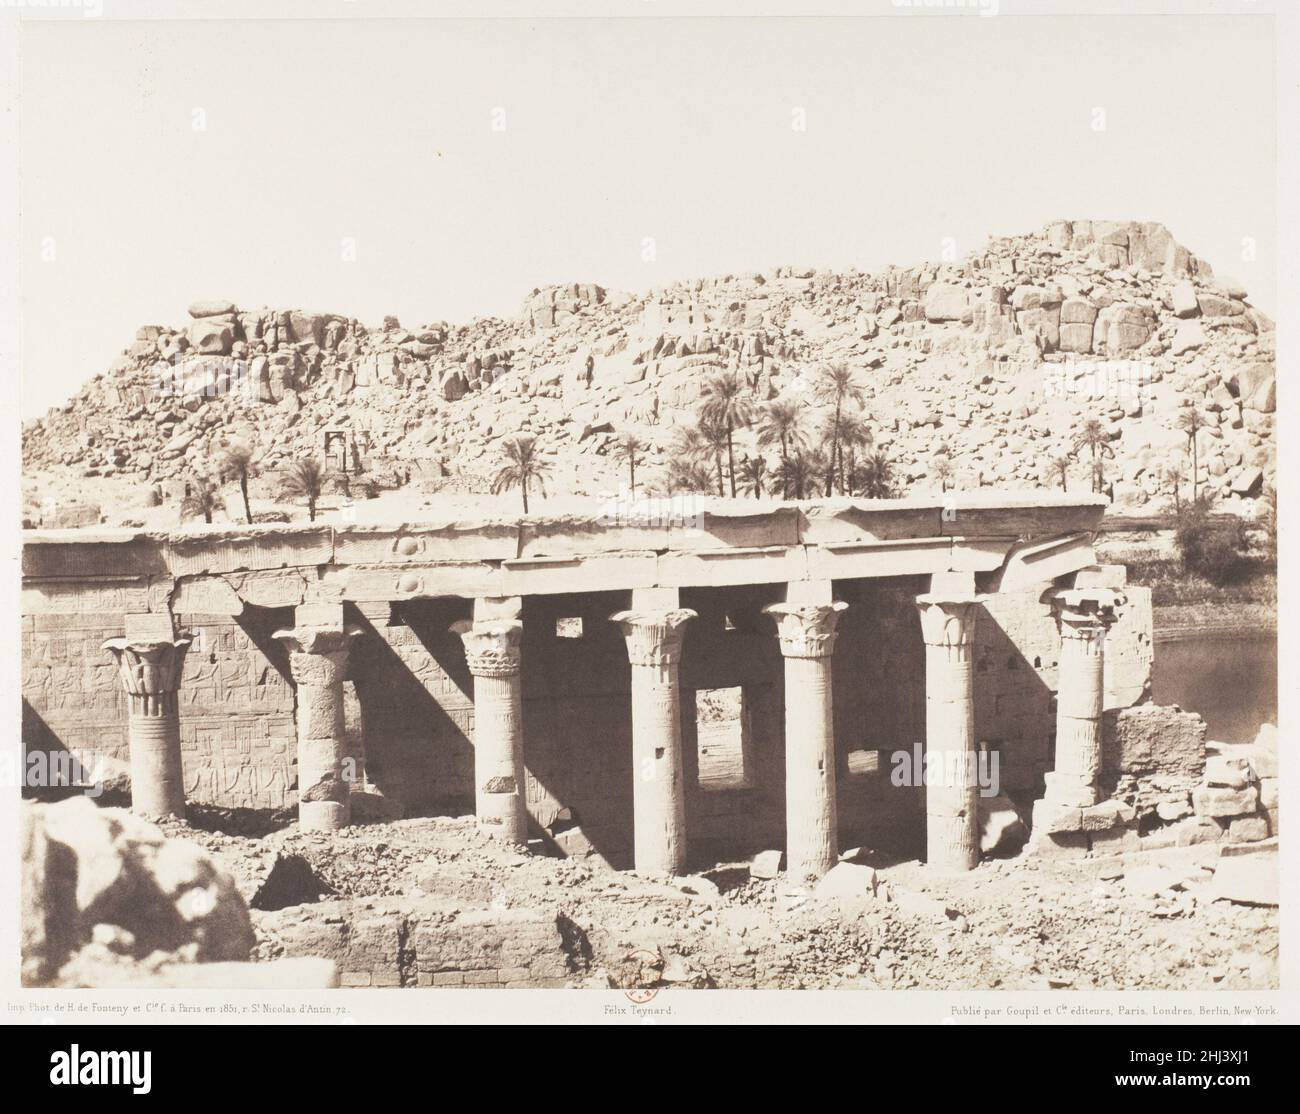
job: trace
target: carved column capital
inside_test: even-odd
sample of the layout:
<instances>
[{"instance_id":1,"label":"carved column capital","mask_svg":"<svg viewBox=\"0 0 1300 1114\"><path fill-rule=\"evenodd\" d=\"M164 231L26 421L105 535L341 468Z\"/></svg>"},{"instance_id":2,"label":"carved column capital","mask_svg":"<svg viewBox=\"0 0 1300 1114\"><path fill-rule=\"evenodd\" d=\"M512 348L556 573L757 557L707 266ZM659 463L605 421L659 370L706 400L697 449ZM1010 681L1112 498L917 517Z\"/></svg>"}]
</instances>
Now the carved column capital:
<instances>
[{"instance_id":1,"label":"carved column capital","mask_svg":"<svg viewBox=\"0 0 1300 1114\"><path fill-rule=\"evenodd\" d=\"M450 630L460 636L464 645L469 669L473 676L493 678L514 676L520 672L522 623L516 620L501 619L478 622L463 620L453 624Z\"/></svg>"},{"instance_id":2,"label":"carved column capital","mask_svg":"<svg viewBox=\"0 0 1300 1114\"><path fill-rule=\"evenodd\" d=\"M364 632L356 626L332 627L312 627L300 626L275 632L273 637L286 645L289 652L289 663L294 685L328 686L342 683L346 675L349 648L353 640Z\"/></svg>"},{"instance_id":3,"label":"carved column capital","mask_svg":"<svg viewBox=\"0 0 1300 1114\"><path fill-rule=\"evenodd\" d=\"M815 659L829 657L833 652L839 615L849 607L845 601L834 601L826 604L809 604L777 603L766 606L763 611L775 620L780 647L784 657Z\"/></svg>"},{"instance_id":4,"label":"carved column capital","mask_svg":"<svg viewBox=\"0 0 1300 1114\"><path fill-rule=\"evenodd\" d=\"M148 715L175 713L177 709L176 695L179 688L185 654L191 642L190 637L180 637L170 640L146 640L123 637L106 640L101 647L113 653L133 713Z\"/></svg>"},{"instance_id":5,"label":"carved column capital","mask_svg":"<svg viewBox=\"0 0 1300 1114\"><path fill-rule=\"evenodd\" d=\"M683 608L664 610L631 610L618 612L610 616L610 620L619 624L626 642L629 660L634 665L659 666L677 664L680 660L685 622L697 617L696 611Z\"/></svg>"},{"instance_id":6,"label":"carved column capital","mask_svg":"<svg viewBox=\"0 0 1300 1114\"><path fill-rule=\"evenodd\" d=\"M1122 592L1105 588L1072 588L1054 593L1050 598L1061 639L1082 643L1086 651L1093 654L1100 654L1106 631L1118 620L1118 608L1126 602L1126 597Z\"/></svg>"},{"instance_id":7,"label":"carved column capital","mask_svg":"<svg viewBox=\"0 0 1300 1114\"><path fill-rule=\"evenodd\" d=\"M354 626L336 627L304 627L303 626L276 631L272 637L285 644L291 654L323 655L341 653L346 653L353 639L363 633L362 629Z\"/></svg>"},{"instance_id":8,"label":"carved column capital","mask_svg":"<svg viewBox=\"0 0 1300 1114\"><path fill-rule=\"evenodd\" d=\"M976 594L927 594L916 597L916 602L920 615L923 638L926 646L944 648L953 661L969 661L977 623L977 617L984 597Z\"/></svg>"}]
</instances>

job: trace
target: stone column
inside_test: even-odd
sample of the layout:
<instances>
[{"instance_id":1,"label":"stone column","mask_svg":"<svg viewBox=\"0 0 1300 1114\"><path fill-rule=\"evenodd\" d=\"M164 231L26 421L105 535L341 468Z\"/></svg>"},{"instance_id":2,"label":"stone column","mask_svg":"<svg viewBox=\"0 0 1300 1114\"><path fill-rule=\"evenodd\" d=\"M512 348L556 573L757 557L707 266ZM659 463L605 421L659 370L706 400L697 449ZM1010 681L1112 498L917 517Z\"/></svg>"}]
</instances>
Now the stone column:
<instances>
[{"instance_id":1,"label":"stone column","mask_svg":"<svg viewBox=\"0 0 1300 1114\"><path fill-rule=\"evenodd\" d=\"M357 775L348 760L348 745L344 725L343 687L350 640L362 632L357 628L344 625L342 604L299 605L295 613L295 628L278 631L273 636L286 644L296 696L298 811L302 830L334 830L349 824L351 782Z\"/></svg>"},{"instance_id":2,"label":"stone column","mask_svg":"<svg viewBox=\"0 0 1300 1114\"><path fill-rule=\"evenodd\" d=\"M980 858L978 805L977 754L974 719L972 647L981 597L973 593L930 593L917 597L926 652L926 747L925 754L927 865L934 870L956 872L974 869Z\"/></svg>"},{"instance_id":3,"label":"stone column","mask_svg":"<svg viewBox=\"0 0 1300 1114\"><path fill-rule=\"evenodd\" d=\"M1052 601L1061 637L1058 680L1055 759L1054 770L1045 775L1046 789L1045 800L1051 804L1075 808L1097 804L1101 798L1099 783L1102 763L1102 718L1104 691L1104 655L1106 632L1116 619L1115 609L1123 600L1122 594L1106 588L1067 589L1053 595Z\"/></svg>"},{"instance_id":4,"label":"stone column","mask_svg":"<svg viewBox=\"0 0 1300 1114\"><path fill-rule=\"evenodd\" d=\"M787 873L792 880L800 882L821 877L835 865L838 855L836 784L836 754L833 721L832 657L839 614L849 606L840 600L823 603L777 603L763 609L775 619L784 665L786 819Z\"/></svg>"},{"instance_id":5,"label":"stone column","mask_svg":"<svg viewBox=\"0 0 1300 1114\"><path fill-rule=\"evenodd\" d=\"M169 614L127 615L124 637L107 640L102 648L113 652L128 699L132 810L143 815L184 817L186 810L185 790L179 728L178 690L189 637L176 637Z\"/></svg>"},{"instance_id":6,"label":"stone column","mask_svg":"<svg viewBox=\"0 0 1300 1114\"><path fill-rule=\"evenodd\" d=\"M450 628L463 639L469 671L474 678L474 752L476 812L479 825L513 845L526 846L528 833L522 741L522 705L520 667L521 622L510 618L481 621L460 621Z\"/></svg>"},{"instance_id":7,"label":"stone column","mask_svg":"<svg viewBox=\"0 0 1300 1114\"><path fill-rule=\"evenodd\" d=\"M638 873L680 875L686 860L685 806L681 736L681 709L678 672L685 623L696 616L696 611L680 608L620 611L609 618L621 626L631 667L633 747L634 865Z\"/></svg>"}]
</instances>

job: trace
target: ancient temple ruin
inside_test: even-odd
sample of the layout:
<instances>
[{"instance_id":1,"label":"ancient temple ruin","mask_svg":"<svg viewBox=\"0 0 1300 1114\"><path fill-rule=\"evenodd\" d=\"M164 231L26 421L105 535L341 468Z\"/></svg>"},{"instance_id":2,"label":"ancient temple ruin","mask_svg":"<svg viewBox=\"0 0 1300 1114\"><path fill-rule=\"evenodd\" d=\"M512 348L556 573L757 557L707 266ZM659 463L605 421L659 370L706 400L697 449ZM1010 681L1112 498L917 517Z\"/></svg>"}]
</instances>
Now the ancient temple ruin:
<instances>
[{"instance_id":1,"label":"ancient temple ruin","mask_svg":"<svg viewBox=\"0 0 1300 1114\"><path fill-rule=\"evenodd\" d=\"M601 858L616 868L679 875L695 864L781 846L791 876L821 876L844 847L867 841L947 870L969 870L979 859L980 788L960 779L900 782L895 755L926 752L933 768L962 769L977 756L996 757L1000 792L1031 804L1042 845L1086 854L1090 841L1137 839L1134 808L1101 810L1121 782L1130 790L1150 775L1194 785L1203 767L1204 726L1194 717L1150 707L1151 593L1126 584L1123 567L1097 565L1091 542L1106 504L1102 497L1040 493L787 504L709 512L669 526L568 517L400 524L28 532L24 549L24 743L28 755L66 752L106 781L128 778L137 810L180 814L188 802L271 810L296 804L303 828L334 830L379 807L388 816L470 812L505 841ZM735 776L717 783L700 777L700 707L707 692L738 689L745 743L726 755Z\"/></svg>"}]
</instances>

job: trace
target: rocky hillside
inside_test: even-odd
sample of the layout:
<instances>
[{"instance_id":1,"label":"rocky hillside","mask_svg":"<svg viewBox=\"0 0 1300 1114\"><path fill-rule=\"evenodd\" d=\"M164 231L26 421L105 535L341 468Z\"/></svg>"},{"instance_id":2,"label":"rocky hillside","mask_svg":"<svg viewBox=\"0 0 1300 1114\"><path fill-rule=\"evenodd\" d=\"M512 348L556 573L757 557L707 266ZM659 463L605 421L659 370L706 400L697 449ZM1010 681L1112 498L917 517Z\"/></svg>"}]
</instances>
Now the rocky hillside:
<instances>
[{"instance_id":1,"label":"rocky hillside","mask_svg":"<svg viewBox=\"0 0 1300 1114\"><path fill-rule=\"evenodd\" d=\"M639 477L652 486L661 482L676 426L694 423L702 382L721 371L741 373L758 402L789 395L818 410L809 384L820 364L843 360L866 388L866 420L905 490L934 490L933 460L946 447L958 488L1060 486L1057 458L1071 456L1070 489L1090 486L1089 449L1076 448L1086 420L1100 418L1109 439L1104 478L1117 505L1164 507L1166 467L1191 464L1178 415L1193 405L1207 420L1197 443L1202 481L1245 510L1274 472L1275 327L1235 282L1219 278L1157 223L1059 221L1032 235L996 239L961 261L843 274L794 268L697 280L634 296L584 284L535 290L517 317L405 327L392 317L376 328L338 314L238 307L228 302L198 302L182 326L145 325L109 371L94 377L74 399L23 429L24 462L32 482L118 482L131 491L169 500L187 480L212 471L224 445L237 439L255 446L265 487L291 458L327 455L376 485L481 490L500 461L500 439L531 432L550 467L548 489L588 494L617 487L623 468L611 451L617 434L634 431L648 446ZM740 453L759 452L748 430L737 439ZM41 522L38 494L29 489L30 516Z\"/></svg>"}]
</instances>

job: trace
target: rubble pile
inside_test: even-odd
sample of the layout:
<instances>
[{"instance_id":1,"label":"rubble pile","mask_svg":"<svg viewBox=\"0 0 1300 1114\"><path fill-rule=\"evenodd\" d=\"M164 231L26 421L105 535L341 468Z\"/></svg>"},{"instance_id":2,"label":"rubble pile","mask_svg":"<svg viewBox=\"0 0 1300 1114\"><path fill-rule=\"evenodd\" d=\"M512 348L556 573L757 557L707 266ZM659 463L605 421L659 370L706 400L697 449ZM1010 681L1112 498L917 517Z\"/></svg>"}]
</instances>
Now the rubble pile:
<instances>
[{"instance_id":1,"label":"rubble pile","mask_svg":"<svg viewBox=\"0 0 1300 1114\"><path fill-rule=\"evenodd\" d=\"M920 862L894 862L862 848L852 850L815 886L797 886L780 869L779 851L674 880L612 871L590 861L521 853L490 839L466 819L421 818L345 828L321 840L290 826L261 840L216 832L193 832L251 896L271 863L286 855L303 856L318 879L347 880L347 891L252 912L258 964L315 955L335 962L342 986L528 986L644 989L757 987L1102 989L1125 988L1263 988L1277 985L1277 858L1274 844L1174 847L1140 854L1064 859L1031 856L985 861L966 876L935 876Z\"/></svg>"},{"instance_id":2,"label":"rubble pile","mask_svg":"<svg viewBox=\"0 0 1300 1114\"><path fill-rule=\"evenodd\" d=\"M693 422L702 384L717 372L740 374L759 402L790 395L815 407L811 377L820 364L841 360L858 372L874 444L885 451L905 489L938 488L930 467L941 445L952 458L955 487L1044 488L1062 483L1054 459L1072 457L1065 481L1074 489L1091 486L1091 451L1077 448L1086 420L1102 420L1104 480L1118 505L1142 506L1168 497L1164 469L1185 456L1189 440L1178 419L1192 406L1206 419L1198 446L1201 480L1229 503L1247 507L1274 475L1275 330L1236 282L1220 277L1155 223L1055 221L1037 234L994 239L962 261L844 274L793 268L682 283L635 296L584 283L533 291L518 317L404 327L392 317L375 329L343 315L280 309L246 310L225 301L195 303L182 327L144 326L122 356L72 400L24 428L26 474L114 480L155 500L170 498L184 480L211 472L224 447L236 441L254 446L264 478L301 456L323 457L328 433L340 466L378 482L482 490L501 462L501 438L534 433L553 490L585 494L616 488L627 469L611 450L619 434L633 433L647 446L640 476L652 486L661 480L675 428ZM777 456L741 431L740 451Z\"/></svg>"},{"instance_id":3,"label":"rubble pile","mask_svg":"<svg viewBox=\"0 0 1300 1114\"><path fill-rule=\"evenodd\" d=\"M24 804L22 822L22 974L25 985L104 986L106 970L121 967L158 973L179 964L247 961L255 941L246 908L231 879L195 842L167 838L157 826L121 808L100 808L88 797L78 796L56 804Z\"/></svg>"}]
</instances>

